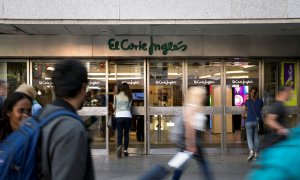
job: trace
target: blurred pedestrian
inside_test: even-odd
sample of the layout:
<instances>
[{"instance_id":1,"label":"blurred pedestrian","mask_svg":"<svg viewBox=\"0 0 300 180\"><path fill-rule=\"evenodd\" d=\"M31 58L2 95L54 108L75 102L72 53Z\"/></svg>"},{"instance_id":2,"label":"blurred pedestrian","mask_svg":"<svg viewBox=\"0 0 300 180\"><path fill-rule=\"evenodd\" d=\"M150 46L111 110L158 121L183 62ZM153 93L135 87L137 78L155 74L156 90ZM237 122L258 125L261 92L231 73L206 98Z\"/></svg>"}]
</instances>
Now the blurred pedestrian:
<instances>
[{"instance_id":1,"label":"blurred pedestrian","mask_svg":"<svg viewBox=\"0 0 300 180\"><path fill-rule=\"evenodd\" d=\"M250 161L257 158L258 154L259 146L259 137L257 125L260 121L262 121L261 111L263 107L263 101L257 98L258 92L258 91L257 87L252 87L250 91L250 97L245 103L243 118L247 120L245 124L247 137L248 147L250 152L248 157L247 160Z\"/></svg>"},{"instance_id":2,"label":"blurred pedestrian","mask_svg":"<svg viewBox=\"0 0 300 180\"><path fill-rule=\"evenodd\" d=\"M273 145L274 144L282 140L286 139L289 133L289 131L286 124L286 120L285 120L287 116L286 107L285 109L284 103L288 101L291 95L291 88L287 87L281 87L277 93L275 102L271 107L265 119L265 123L267 127L267 132L261 146L261 149L263 149Z\"/></svg>"},{"instance_id":3,"label":"blurred pedestrian","mask_svg":"<svg viewBox=\"0 0 300 180\"><path fill-rule=\"evenodd\" d=\"M1 119L0 120L0 141L4 140L9 134L18 129L21 124L22 120L26 119L27 117L31 116L32 100L32 98L25 94L20 92L14 92L6 98L3 104L3 115Z\"/></svg>"},{"instance_id":4,"label":"blurred pedestrian","mask_svg":"<svg viewBox=\"0 0 300 180\"><path fill-rule=\"evenodd\" d=\"M202 133L206 130L206 122L207 118L204 114L200 112L203 105L206 100L206 90L202 87L191 87L188 91L183 109L183 119L184 133L183 142L179 145L180 151L188 151L193 153L193 157L198 163L200 169L204 174L205 179L209 180L213 179L213 177L207 161L204 154L202 145L201 138ZM183 171L184 167L175 170L172 179L175 180L179 180Z\"/></svg>"},{"instance_id":5,"label":"blurred pedestrian","mask_svg":"<svg viewBox=\"0 0 300 180\"><path fill-rule=\"evenodd\" d=\"M80 120L70 116L63 115L54 119L43 127L41 135L41 162L42 179L49 180L93 180L94 178L94 169L89 145L90 141L88 137L88 134L84 125ZM78 61L74 60L65 60L55 65L55 69L52 74L52 80L56 97L53 103L46 106L41 113L39 119L45 118L55 112L62 110L68 111L76 116L76 111L82 108L84 104L86 96L86 90L88 81L86 68Z\"/></svg>"},{"instance_id":6,"label":"blurred pedestrian","mask_svg":"<svg viewBox=\"0 0 300 180\"><path fill-rule=\"evenodd\" d=\"M32 98L33 100L32 112L32 116L36 116L38 113L42 108L42 106L37 102L36 97L37 93L33 86L28 85L24 83L20 85L15 91L17 92L21 92L26 94Z\"/></svg>"},{"instance_id":7,"label":"blurred pedestrian","mask_svg":"<svg viewBox=\"0 0 300 180\"><path fill-rule=\"evenodd\" d=\"M120 158L122 157L122 145L123 135L124 137L124 156L128 156L129 135L131 125L132 113L131 115L132 96L131 91L128 84L127 83L123 83L119 88L119 93L115 96L114 97L114 101L113 106L115 110L115 114L117 130L117 147L118 145L117 153L117 157Z\"/></svg>"}]
</instances>

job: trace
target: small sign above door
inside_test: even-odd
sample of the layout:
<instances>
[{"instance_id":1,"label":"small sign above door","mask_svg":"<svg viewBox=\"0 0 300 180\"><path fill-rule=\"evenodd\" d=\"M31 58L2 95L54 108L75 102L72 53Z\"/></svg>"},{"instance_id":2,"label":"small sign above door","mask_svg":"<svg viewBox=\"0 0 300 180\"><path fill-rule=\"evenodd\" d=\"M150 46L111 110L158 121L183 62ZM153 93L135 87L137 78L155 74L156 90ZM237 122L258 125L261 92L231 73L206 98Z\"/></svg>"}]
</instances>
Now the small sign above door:
<instances>
[{"instance_id":1,"label":"small sign above door","mask_svg":"<svg viewBox=\"0 0 300 180\"><path fill-rule=\"evenodd\" d=\"M188 85L201 85L199 86L204 85L202 86L209 85L215 85L220 84L220 80L208 79L189 79L188 81Z\"/></svg>"},{"instance_id":2,"label":"small sign above door","mask_svg":"<svg viewBox=\"0 0 300 180\"><path fill-rule=\"evenodd\" d=\"M226 84L229 85L249 85L258 84L259 81L258 78L240 78L236 79L226 79Z\"/></svg>"},{"instance_id":3,"label":"small sign above door","mask_svg":"<svg viewBox=\"0 0 300 180\"><path fill-rule=\"evenodd\" d=\"M120 85L124 83L126 83L130 85L143 85L144 84L144 80L142 79L125 79L123 80L117 80L117 84Z\"/></svg>"},{"instance_id":4,"label":"small sign above door","mask_svg":"<svg viewBox=\"0 0 300 180\"><path fill-rule=\"evenodd\" d=\"M182 80L178 79L163 79L159 80L151 79L150 81L150 85L182 85Z\"/></svg>"},{"instance_id":5,"label":"small sign above door","mask_svg":"<svg viewBox=\"0 0 300 180\"><path fill-rule=\"evenodd\" d=\"M96 87L94 88L99 87L105 87L105 81L97 80L89 80L88 82L88 86L91 87Z\"/></svg>"}]
</instances>

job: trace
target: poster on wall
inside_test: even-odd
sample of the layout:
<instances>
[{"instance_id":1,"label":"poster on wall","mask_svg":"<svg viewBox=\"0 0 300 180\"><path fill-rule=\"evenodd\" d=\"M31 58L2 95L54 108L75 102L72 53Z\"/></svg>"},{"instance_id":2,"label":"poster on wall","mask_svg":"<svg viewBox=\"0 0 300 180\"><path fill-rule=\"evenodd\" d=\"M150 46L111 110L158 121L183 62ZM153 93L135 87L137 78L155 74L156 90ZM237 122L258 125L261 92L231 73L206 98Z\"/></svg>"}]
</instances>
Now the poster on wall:
<instances>
[{"instance_id":1,"label":"poster on wall","mask_svg":"<svg viewBox=\"0 0 300 180\"><path fill-rule=\"evenodd\" d=\"M297 74L296 63L292 62L283 62L281 68L281 86L287 86L291 88L292 88L292 94L289 101L284 105L288 106L297 106L297 85L298 81Z\"/></svg>"},{"instance_id":2,"label":"poster on wall","mask_svg":"<svg viewBox=\"0 0 300 180\"><path fill-rule=\"evenodd\" d=\"M244 106L247 99L248 99L249 91L249 86L243 86L235 85L233 86L234 94L234 106Z\"/></svg>"}]
</instances>

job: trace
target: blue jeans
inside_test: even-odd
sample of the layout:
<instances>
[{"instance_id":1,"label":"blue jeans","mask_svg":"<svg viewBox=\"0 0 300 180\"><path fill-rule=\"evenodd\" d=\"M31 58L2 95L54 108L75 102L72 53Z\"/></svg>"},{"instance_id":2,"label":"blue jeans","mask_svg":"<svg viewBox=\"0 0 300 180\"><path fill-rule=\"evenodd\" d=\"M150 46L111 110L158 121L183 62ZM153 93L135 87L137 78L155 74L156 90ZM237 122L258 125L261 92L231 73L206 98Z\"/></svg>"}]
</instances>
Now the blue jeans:
<instances>
[{"instance_id":1,"label":"blue jeans","mask_svg":"<svg viewBox=\"0 0 300 180\"><path fill-rule=\"evenodd\" d=\"M257 126L257 122L255 121L249 121L251 122L246 122L246 130L248 146L250 151L252 150L256 152L258 152L259 142L259 138Z\"/></svg>"},{"instance_id":2,"label":"blue jeans","mask_svg":"<svg viewBox=\"0 0 300 180\"><path fill-rule=\"evenodd\" d=\"M126 150L128 149L129 141L129 133L131 125L131 118L119 117L116 118L116 123L118 135L117 134L118 138L118 142L117 140L118 147L122 145L123 134L124 132L124 150Z\"/></svg>"}]
</instances>

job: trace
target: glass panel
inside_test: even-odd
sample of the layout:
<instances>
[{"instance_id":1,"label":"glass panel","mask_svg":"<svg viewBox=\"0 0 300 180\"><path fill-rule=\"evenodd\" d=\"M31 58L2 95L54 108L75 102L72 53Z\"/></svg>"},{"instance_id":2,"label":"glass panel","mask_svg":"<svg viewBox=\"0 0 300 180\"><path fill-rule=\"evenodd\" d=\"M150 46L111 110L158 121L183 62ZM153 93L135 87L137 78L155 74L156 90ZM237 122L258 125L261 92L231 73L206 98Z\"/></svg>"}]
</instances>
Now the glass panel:
<instances>
[{"instance_id":1,"label":"glass panel","mask_svg":"<svg viewBox=\"0 0 300 180\"><path fill-rule=\"evenodd\" d=\"M87 122L88 126L87 130L89 135L92 140L92 144L91 147L95 149L105 149L106 147L106 143L105 139L106 135L106 116L84 116L82 117L85 122ZM110 130L109 133L110 137L114 137L114 132ZM110 138L109 140L111 140Z\"/></svg>"},{"instance_id":2,"label":"glass panel","mask_svg":"<svg viewBox=\"0 0 300 180\"><path fill-rule=\"evenodd\" d=\"M160 60L158 61L152 61L148 64L150 64L150 73L149 71L150 76L149 99L149 106L182 106L182 98L183 100L182 91L182 62L174 61L166 61Z\"/></svg>"},{"instance_id":3,"label":"glass panel","mask_svg":"<svg viewBox=\"0 0 300 180\"><path fill-rule=\"evenodd\" d=\"M182 65L182 61L174 60L168 60L160 59L158 60L150 60L149 65L149 78L150 82L149 91L149 106L156 107L167 107L182 106L183 102L182 81L183 72ZM150 140L151 148L157 148L176 147L174 143L170 142L169 137L169 130L174 126L174 122L172 120L173 116L162 114L159 114L150 116Z\"/></svg>"},{"instance_id":4,"label":"glass panel","mask_svg":"<svg viewBox=\"0 0 300 180\"><path fill-rule=\"evenodd\" d=\"M87 96L86 100L84 104L85 107L106 107L106 98L105 94L106 90L106 82L105 77L106 72L105 61L94 61L82 60L81 62L86 66L88 73L88 79ZM55 99L53 86L51 80L52 72L54 71L54 67L58 60L50 60L46 61L32 61L32 85L36 88L38 93L37 100L43 107L50 103ZM82 117L84 120L88 120L87 123L93 122L89 126L88 130L93 140L92 146L96 148L105 148L105 141L106 121L105 116L94 116L92 111L89 116Z\"/></svg>"},{"instance_id":5,"label":"glass panel","mask_svg":"<svg viewBox=\"0 0 300 180\"><path fill-rule=\"evenodd\" d=\"M226 114L226 128L227 138L226 140L228 148L235 147L247 147L246 141L242 139L241 133L241 129L244 128L244 122L242 122L241 113L243 109L246 100L248 99L249 91L251 87L255 87L259 88L259 78L258 61L253 62L247 61L243 61L241 62L226 62L226 107L231 107L230 112Z\"/></svg>"},{"instance_id":6,"label":"glass panel","mask_svg":"<svg viewBox=\"0 0 300 180\"><path fill-rule=\"evenodd\" d=\"M6 81L8 86L7 93L10 94L14 92L19 85L23 83L27 83L27 66L26 62L0 62L0 79ZM1 61L3 61L2 59Z\"/></svg>"},{"instance_id":7,"label":"glass panel","mask_svg":"<svg viewBox=\"0 0 300 180\"><path fill-rule=\"evenodd\" d=\"M109 64L109 106L111 110L110 113L113 113L112 104L113 104L114 94L117 94L117 90L118 86L125 82L128 83L132 92L132 107L135 108L139 107L140 108L144 106L144 101L145 97L144 90L144 60L117 60L115 61L110 61ZM144 115L137 115L133 114L131 123L129 147L128 149L129 153L143 153L144 143ZM110 152L112 153L116 152L115 147L116 149L116 138L112 137L110 141Z\"/></svg>"},{"instance_id":8,"label":"glass panel","mask_svg":"<svg viewBox=\"0 0 300 180\"><path fill-rule=\"evenodd\" d=\"M160 148L175 147L175 146L169 139L169 135L170 129L174 128L175 125L173 121L174 116L160 115L153 115L151 116L150 117L150 138L151 148Z\"/></svg>"},{"instance_id":9,"label":"glass panel","mask_svg":"<svg viewBox=\"0 0 300 180\"><path fill-rule=\"evenodd\" d=\"M293 89L293 93L288 103L285 104L288 106L297 106L297 98L298 100L297 94L298 88L297 90L298 84L298 73L297 64L295 60L288 60L284 61L280 60L268 60L264 62L264 91L263 96L264 102L266 106L272 105L275 101L275 97L278 91L278 87L285 85L285 86L289 86Z\"/></svg>"},{"instance_id":10,"label":"glass panel","mask_svg":"<svg viewBox=\"0 0 300 180\"><path fill-rule=\"evenodd\" d=\"M85 106L92 107L105 107L106 105L106 95L105 97L106 91L106 67L105 62L86 62L86 64L88 71L88 81L89 79L88 85L88 89L87 96L85 104Z\"/></svg>"},{"instance_id":11,"label":"glass panel","mask_svg":"<svg viewBox=\"0 0 300 180\"><path fill-rule=\"evenodd\" d=\"M206 88L207 92L207 100L205 105L210 107L212 112L214 108L221 107L221 77L220 73L221 69L220 62L211 61L207 60L194 60L188 62L188 67L187 71L188 75L188 87L195 86L202 86ZM221 141L221 133L222 127L221 114L214 113L207 113L207 129L204 135L204 143L211 147L220 147Z\"/></svg>"},{"instance_id":12,"label":"glass panel","mask_svg":"<svg viewBox=\"0 0 300 180\"><path fill-rule=\"evenodd\" d=\"M39 103L43 106L45 106L53 101L55 97L54 98L54 93L52 84L51 80L52 72L54 71L54 67L55 63L53 61L47 62L39 61L41 62L33 62L32 65L32 84L37 90L37 96L36 98Z\"/></svg>"},{"instance_id":13,"label":"glass panel","mask_svg":"<svg viewBox=\"0 0 300 180\"><path fill-rule=\"evenodd\" d=\"M87 98L85 102L84 106L90 107L101 106L106 106L105 99L105 62L97 62L81 61L86 65L88 72L88 87ZM37 100L44 106L53 101L54 97L54 93L51 80L52 73L54 70L54 66L57 61L47 61L49 62L42 61L32 62L33 71L32 69L33 74L32 83L34 87L38 90Z\"/></svg>"}]
</instances>

